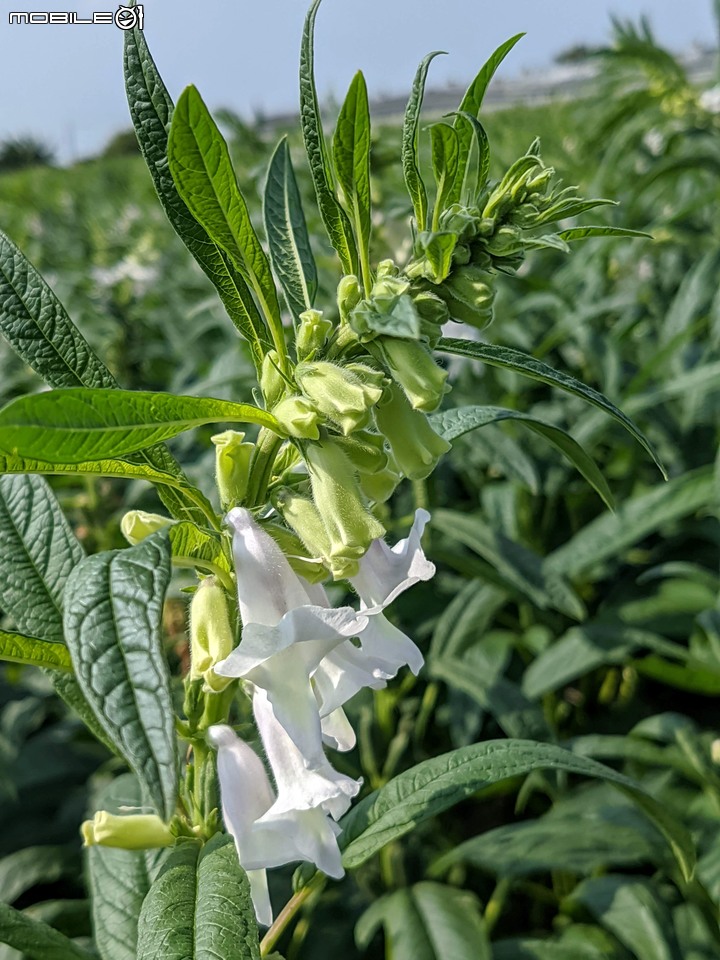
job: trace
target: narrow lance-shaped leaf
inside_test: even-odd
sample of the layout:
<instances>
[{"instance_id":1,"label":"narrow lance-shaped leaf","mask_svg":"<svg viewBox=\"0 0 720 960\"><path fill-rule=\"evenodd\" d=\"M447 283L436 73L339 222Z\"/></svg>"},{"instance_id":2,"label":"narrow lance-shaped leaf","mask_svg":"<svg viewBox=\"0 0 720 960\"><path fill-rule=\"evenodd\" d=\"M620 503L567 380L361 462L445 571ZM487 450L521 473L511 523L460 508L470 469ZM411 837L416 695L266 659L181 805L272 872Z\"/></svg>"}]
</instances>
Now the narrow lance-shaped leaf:
<instances>
[{"instance_id":1,"label":"narrow lance-shaped leaf","mask_svg":"<svg viewBox=\"0 0 720 960\"><path fill-rule=\"evenodd\" d=\"M67 389L19 397L0 410L0 452L11 457L43 458L66 463L121 457L204 423L223 422L243 422L254 423L282 433L273 415L251 405L215 399L138 391Z\"/></svg>"},{"instance_id":2,"label":"narrow lance-shaped leaf","mask_svg":"<svg viewBox=\"0 0 720 960\"><path fill-rule=\"evenodd\" d=\"M94 960L95 955L76 944L70 939L44 922L32 919L24 913L4 903L0 903L0 942L7 944L31 960Z\"/></svg>"},{"instance_id":3,"label":"narrow lance-shaped leaf","mask_svg":"<svg viewBox=\"0 0 720 960\"><path fill-rule=\"evenodd\" d=\"M366 84L362 72L358 71L351 82L348 92L339 114L333 139L333 158L338 181L342 190L346 206L350 210L355 227L355 237L359 249L363 281L368 295L371 281L369 261L369 244L371 228L370 159L371 134L368 98Z\"/></svg>"},{"instance_id":4,"label":"narrow lance-shaped leaf","mask_svg":"<svg viewBox=\"0 0 720 960\"><path fill-rule=\"evenodd\" d=\"M167 164L167 146L173 103L149 51L142 31L135 29L125 32L124 68L128 103L141 151L147 164L161 203L173 228L215 287L233 323L249 343L256 368L260 370L263 355L271 346L267 331L242 275L235 269L227 256L208 235L205 229L196 221L179 195Z\"/></svg>"},{"instance_id":5,"label":"narrow lance-shaped leaf","mask_svg":"<svg viewBox=\"0 0 720 960\"><path fill-rule=\"evenodd\" d=\"M450 198L459 173L458 160L458 137L454 128L444 123L437 123L430 127L432 167L436 183L436 197L433 211L432 226L433 231L438 230L440 214L450 205Z\"/></svg>"},{"instance_id":6,"label":"narrow lance-shaped leaf","mask_svg":"<svg viewBox=\"0 0 720 960\"><path fill-rule=\"evenodd\" d=\"M461 187L462 200L467 192L467 202L472 202L476 196L480 194L487 184L490 169L491 153L488 135L480 121L470 113L462 112L457 115L470 126L477 149L477 172L474 185L471 187L472 175L470 164L466 163L464 175L464 181Z\"/></svg>"},{"instance_id":7,"label":"narrow lance-shaped leaf","mask_svg":"<svg viewBox=\"0 0 720 960\"><path fill-rule=\"evenodd\" d=\"M604 225L589 225L586 226L570 228L560 231L557 235L561 239L567 243L573 242L594 237L639 238L654 239L652 235L645 232L625 228L615 227Z\"/></svg>"},{"instance_id":8,"label":"narrow lance-shaped leaf","mask_svg":"<svg viewBox=\"0 0 720 960\"><path fill-rule=\"evenodd\" d=\"M270 161L264 195L264 219L272 265L282 288L288 307L297 322L301 313L313 306L318 284L317 271L312 251L307 227L287 141L285 136L278 145Z\"/></svg>"},{"instance_id":9,"label":"narrow lance-shaped leaf","mask_svg":"<svg viewBox=\"0 0 720 960\"><path fill-rule=\"evenodd\" d=\"M508 54L516 44L525 34L519 33L503 43L497 48L478 73L468 88L458 108L458 113L466 113L478 117L489 84L498 68ZM458 117L455 122L455 127L458 134L458 163L459 173L447 204L458 202L465 177L472 144L472 132Z\"/></svg>"},{"instance_id":10,"label":"narrow lance-shaped leaf","mask_svg":"<svg viewBox=\"0 0 720 960\"><path fill-rule=\"evenodd\" d=\"M407 189L411 199L418 231L425 231L427 227L427 215L428 205L426 189L420 172L419 153L419 125L420 115L429 65L436 56L445 54L445 51L434 51L426 56L420 64L416 73L404 118L401 150L403 173Z\"/></svg>"},{"instance_id":11,"label":"narrow lance-shaped leaf","mask_svg":"<svg viewBox=\"0 0 720 960\"><path fill-rule=\"evenodd\" d=\"M148 801L167 821L175 813L178 782L174 714L168 671L162 644L162 617L164 596L170 577L170 547L166 531L159 531L133 548L92 555L76 566L68 579L65 594L64 629L79 686L104 730L138 777Z\"/></svg>"},{"instance_id":12,"label":"narrow lance-shaped leaf","mask_svg":"<svg viewBox=\"0 0 720 960\"><path fill-rule=\"evenodd\" d=\"M195 86L189 86L183 92L174 110L168 141L168 164L179 194L195 218L230 258L256 296L271 334L273 345L282 358L285 354L285 343L277 295L268 260L254 229L245 200L239 187L227 145Z\"/></svg>"},{"instance_id":13,"label":"narrow lance-shaped leaf","mask_svg":"<svg viewBox=\"0 0 720 960\"><path fill-rule=\"evenodd\" d=\"M358 274L358 261L357 250L350 221L337 200L334 181L323 131L314 77L314 24L321 0L313 0L306 17L301 44L300 65L300 114L303 137L320 213L331 243L338 254L345 274Z\"/></svg>"},{"instance_id":14,"label":"narrow lance-shaped leaf","mask_svg":"<svg viewBox=\"0 0 720 960\"><path fill-rule=\"evenodd\" d=\"M564 373L555 370L535 358L511 348L451 338L442 338L438 343L436 349L452 354L476 359L494 366L503 367L552 386L558 387L581 398L601 409L625 427L649 454L660 470L663 476L667 478L665 469L651 445L649 441L636 425L603 394Z\"/></svg>"}]
</instances>

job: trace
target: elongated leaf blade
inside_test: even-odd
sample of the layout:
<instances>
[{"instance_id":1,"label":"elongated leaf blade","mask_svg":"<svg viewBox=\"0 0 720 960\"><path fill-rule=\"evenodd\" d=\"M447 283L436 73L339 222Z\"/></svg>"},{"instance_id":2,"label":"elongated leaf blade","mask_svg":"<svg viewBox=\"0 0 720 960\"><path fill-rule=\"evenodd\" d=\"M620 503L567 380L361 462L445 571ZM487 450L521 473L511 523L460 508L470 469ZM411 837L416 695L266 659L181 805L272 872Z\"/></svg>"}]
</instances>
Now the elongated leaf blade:
<instances>
[{"instance_id":1,"label":"elongated leaf blade","mask_svg":"<svg viewBox=\"0 0 720 960\"><path fill-rule=\"evenodd\" d=\"M0 410L0 452L10 457L16 456L70 463L118 458L202 424L217 422L250 422L276 430L280 427L272 415L252 405L220 400L138 391L71 389L21 396Z\"/></svg>"},{"instance_id":2,"label":"elongated leaf blade","mask_svg":"<svg viewBox=\"0 0 720 960\"><path fill-rule=\"evenodd\" d=\"M301 44L300 65L300 114L303 137L320 213L331 243L339 257L345 274L358 274L358 255L350 221L338 201L323 130L314 77L314 26L321 0L313 0L306 17Z\"/></svg>"},{"instance_id":3,"label":"elongated leaf blade","mask_svg":"<svg viewBox=\"0 0 720 960\"><path fill-rule=\"evenodd\" d=\"M439 218L442 212L450 205L459 173L458 158L459 142L456 130L449 125L441 122L430 127L431 141L431 150L432 168L436 183L436 194L432 224L433 230L437 230L439 226Z\"/></svg>"},{"instance_id":4,"label":"elongated leaf blade","mask_svg":"<svg viewBox=\"0 0 720 960\"><path fill-rule=\"evenodd\" d=\"M64 629L79 686L101 725L136 774L148 800L167 821L175 812L178 778L173 705L162 643L162 615L164 598L170 576L170 548L166 531L160 531L133 548L93 555L77 565L68 579L65 595Z\"/></svg>"},{"instance_id":5,"label":"elongated leaf blade","mask_svg":"<svg viewBox=\"0 0 720 960\"><path fill-rule=\"evenodd\" d=\"M433 429L450 442L470 431L490 423L500 422L504 420L515 420L523 424L546 439L559 449L596 491L611 510L614 506L613 497L606 480L594 461L585 451L580 444L562 429L530 415L512 409L488 406L473 406L455 408L430 415L430 421Z\"/></svg>"},{"instance_id":6,"label":"elongated leaf blade","mask_svg":"<svg viewBox=\"0 0 720 960\"><path fill-rule=\"evenodd\" d=\"M219 569L226 572L230 570L230 564L223 550L222 542L219 537L204 530L189 522L180 522L168 527L168 533L174 562L181 566L192 566L203 567L210 570Z\"/></svg>"},{"instance_id":7,"label":"elongated leaf blade","mask_svg":"<svg viewBox=\"0 0 720 960\"><path fill-rule=\"evenodd\" d=\"M124 67L127 97L140 148L148 167L161 203L173 228L217 290L231 320L250 345L256 368L260 371L263 355L272 346L267 329L258 312L246 283L239 271L235 269L227 256L208 235L206 231L195 219L178 193L167 164L167 147L173 103L149 51L142 30L125 31Z\"/></svg>"},{"instance_id":8,"label":"elongated leaf blade","mask_svg":"<svg viewBox=\"0 0 720 960\"><path fill-rule=\"evenodd\" d=\"M22 912L4 903L0 903L0 941L9 945L31 960L93 960L94 955L76 944L68 938L42 921L32 919Z\"/></svg>"},{"instance_id":9,"label":"elongated leaf blade","mask_svg":"<svg viewBox=\"0 0 720 960\"><path fill-rule=\"evenodd\" d=\"M346 206L352 213L357 242L364 262L368 257L371 224L370 155L371 140L369 107L366 84L363 74L358 70L353 79L339 114L333 139L333 159L338 182L342 190Z\"/></svg>"},{"instance_id":10,"label":"elongated leaf blade","mask_svg":"<svg viewBox=\"0 0 720 960\"><path fill-rule=\"evenodd\" d=\"M54 670L73 671L72 663L67 649L63 643L52 642L5 631L0 631L0 659L13 662L43 667Z\"/></svg>"},{"instance_id":11,"label":"elongated leaf blade","mask_svg":"<svg viewBox=\"0 0 720 960\"><path fill-rule=\"evenodd\" d=\"M500 740L473 744L423 762L396 777L355 806L341 821L343 831L339 838L345 867L352 869L362 864L387 843L407 833L420 823L460 802L483 788L512 777L521 776L538 769L554 769L607 781L619 787L634 799L653 821L669 843L684 875L691 876L695 860L693 842L685 828L670 817L664 807L630 779L603 765L575 756L555 745L523 740Z\"/></svg>"},{"instance_id":12,"label":"elongated leaf blade","mask_svg":"<svg viewBox=\"0 0 720 960\"><path fill-rule=\"evenodd\" d=\"M653 239L652 235L645 232L624 228L601 225L589 225L587 226L569 228L565 230L559 231L557 235L564 241L568 243L590 238L597 237L640 238Z\"/></svg>"},{"instance_id":13,"label":"elongated leaf blade","mask_svg":"<svg viewBox=\"0 0 720 960\"><path fill-rule=\"evenodd\" d=\"M420 170L419 149L419 122L428 70L431 62L435 57L445 54L445 51L434 51L426 56L421 62L416 73L405 112L403 126L401 155L403 171L406 186L412 202L418 232L426 231L428 205L427 194Z\"/></svg>"},{"instance_id":14,"label":"elongated leaf blade","mask_svg":"<svg viewBox=\"0 0 720 960\"><path fill-rule=\"evenodd\" d=\"M298 323L301 312L313 307L318 285L317 271L290 153L287 138L282 138L270 161L264 195L264 220L272 265L282 288L289 309Z\"/></svg>"},{"instance_id":15,"label":"elongated leaf blade","mask_svg":"<svg viewBox=\"0 0 720 960\"><path fill-rule=\"evenodd\" d=\"M663 477L667 478L667 473L649 441L636 425L604 395L561 371L557 371L531 356L511 348L451 338L442 338L437 345L437 349L450 354L472 358L492 365L506 368L551 386L555 386L583 399L604 411L628 430L648 453L661 471Z\"/></svg>"},{"instance_id":16,"label":"elongated leaf blade","mask_svg":"<svg viewBox=\"0 0 720 960\"><path fill-rule=\"evenodd\" d=\"M138 937L138 956L146 960L208 960L213 957L225 960L260 960L257 929L247 877L238 862L233 841L228 836L216 835L203 847L192 841L181 843L171 853L146 897L140 915Z\"/></svg>"}]
</instances>

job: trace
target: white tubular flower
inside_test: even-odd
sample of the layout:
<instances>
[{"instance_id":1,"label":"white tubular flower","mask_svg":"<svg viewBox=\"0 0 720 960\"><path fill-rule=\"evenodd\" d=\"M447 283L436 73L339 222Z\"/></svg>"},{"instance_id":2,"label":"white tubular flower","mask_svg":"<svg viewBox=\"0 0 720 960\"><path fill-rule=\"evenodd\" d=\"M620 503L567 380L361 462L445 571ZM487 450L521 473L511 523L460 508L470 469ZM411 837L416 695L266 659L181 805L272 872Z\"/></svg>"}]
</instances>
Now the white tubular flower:
<instances>
[{"instance_id":1,"label":"white tubular flower","mask_svg":"<svg viewBox=\"0 0 720 960\"><path fill-rule=\"evenodd\" d=\"M275 717L304 758L309 769L322 762L322 733L317 701L310 679L324 657L347 638L358 635L367 625L367 617L358 615L351 607L329 609L322 590L312 589L296 575L275 541L256 524L247 510L235 507L226 518L234 530L233 549L237 577L240 613L244 626L241 644L224 660L215 665L215 672L222 676L244 678L265 691ZM321 604L313 603L313 597L321 600Z\"/></svg>"}]
</instances>

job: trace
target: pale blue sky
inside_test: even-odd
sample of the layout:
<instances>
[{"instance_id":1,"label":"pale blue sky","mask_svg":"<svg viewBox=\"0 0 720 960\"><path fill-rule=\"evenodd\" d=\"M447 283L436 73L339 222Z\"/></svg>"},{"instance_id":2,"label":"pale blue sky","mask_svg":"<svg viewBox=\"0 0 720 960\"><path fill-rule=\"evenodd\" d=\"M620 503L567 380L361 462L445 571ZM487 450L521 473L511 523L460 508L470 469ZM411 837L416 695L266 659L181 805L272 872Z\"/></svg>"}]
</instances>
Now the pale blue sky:
<instances>
[{"instance_id":1,"label":"pale blue sky","mask_svg":"<svg viewBox=\"0 0 720 960\"><path fill-rule=\"evenodd\" d=\"M677 50L696 42L715 44L716 35L710 0L445 0L325 0L318 16L316 55L320 95L342 95L356 68L365 71L371 93L406 93L419 60L429 50L446 49L450 55L433 62L430 85L467 80L501 41L524 29L528 34L506 61L505 76L548 65L556 52L578 42L599 43L608 39L610 13L632 18L648 12L661 42ZM121 73L122 34L115 26L8 25L9 10L77 10L79 14L115 9L118 0L3 0L0 16L0 88L4 93L0 118L0 138L28 133L42 136L65 158L85 155L99 149L115 131L129 126ZM145 0L145 33L165 81L175 97L187 83L195 83L211 107L226 105L247 116L294 109L297 102L297 62L299 41L306 5L303 0Z\"/></svg>"}]
</instances>

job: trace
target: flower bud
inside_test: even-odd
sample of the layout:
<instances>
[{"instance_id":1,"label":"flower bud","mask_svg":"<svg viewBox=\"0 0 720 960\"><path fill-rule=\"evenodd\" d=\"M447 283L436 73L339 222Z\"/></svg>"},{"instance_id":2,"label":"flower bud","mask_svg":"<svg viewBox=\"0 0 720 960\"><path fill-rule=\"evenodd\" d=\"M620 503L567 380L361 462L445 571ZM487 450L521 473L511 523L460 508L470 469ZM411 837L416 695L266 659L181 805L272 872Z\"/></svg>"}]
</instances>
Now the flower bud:
<instances>
[{"instance_id":1,"label":"flower bud","mask_svg":"<svg viewBox=\"0 0 720 960\"><path fill-rule=\"evenodd\" d=\"M344 579L357 574L359 567L359 560L339 557L330 558L330 541L318 509L311 500L288 488L283 488L274 496L274 503L283 515L286 522L291 526L310 554L323 560L322 577L311 578L302 570L292 567L299 573L314 582L325 578L329 569L335 579ZM289 555L288 560L293 566L293 559Z\"/></svg>"},{"instance_id":2,"label":"flower bud","mask_svg":"<svg viewBox=\"0 0 720 960\"><path fill-rule=\"evenodd\" d=\"M134 850L171 846L175 843L175 838L167 825L156 814L134 814L118 816L106 811L98 811L92 820L85 821L80 828L85 846L99 845Z\"/></svg>"},{"instance_id":3,"label":"flower bud","mask_svg":"<svg viewBox=\"0 0 720 960\"><path fill-rule=\"evenodd\" d=\"M234 632L230 620L225 591L215 577L208 577L201 581L192 599L190 606L190 643L191 663L190 680L204 679L207 687L214 692L221 692L228 684L228 679L214 674L212 666L229 655L235 644Z\"/></svg>"},{"instance_id":4,"label":"flower bud","mask_svg":"<svg viewBox=\"0 0 720 960\"><path fill-rule=\"evenodd\" d=\"M375 474L386 469L388 464L388 457L384 450L384 437L367 431L357 431L350 437L334 438L334 442L338 444L358 472Z\"/></svg>"},{"instance_id":5,"label":"flower bud","mask_svg":"<svg viewBox=\"0 0 720 960\"><path fill-rule=\"evenodd\" d=\"M447 372L438 366L426 346L418 341L406 340L390 337L381 337L378 342L384 358L394 379L401 385L414 409L430 412L438 407L444 394L450 389L446 384Z\"/></svg>"},{"instance_id":6,"label":"flower bud","mask_svg":"<svg viewBox=\"0 0 720 960\"><path fill-rule=\"evenodd\" d=\"M310 309L300 314L301 323L298 329L296 340L296 354L299 361L310 359L325 345L328 335L332 327L331 321L323 317L322 311Z\"/></svg>"},{"instance_id":7,"label":"flower bud","mask_svg":"<svg viewBox=\"0 0 720 960\"><path fill-rule=\"evenodd\" d=\"M431 427L425 415L411 407L402 391L395 385L387 390L382 403L377 406L375 416L379 431L384 435L390 444L393 456L398 468L404 476L414 480L424 479L431 473L440 457L450 449L450 444L437 434Z\"/></svg>"},{"instance_id":8,"label":"flower bud","mask_svg":"<svg viewBox=\"0 0 720 960\"><path fill-rule=\"evenodd\" d=\"M355 308L362 298L361 288L357 277L353 275L347 275L342 278L339 283L337 289L337 302L340 315L342 321L347 322L351 310Z\"/></svg>"},{"instance_id":9,"label":"flower bud","mask_svg":"<svg viewBox=\"0 0 720 960\"><path fill-rule=\"evenodd\" d=\"M368 510L363 501L352 464L338 445L330 441L306 445L305 454L315 504L320 514L329 542L328 558L358 559L363 556L373 540L384 536L384 527Z\"/></svg>"},{"instance_id":10,"label":"flower bud","mask_svg":"<svg viewBox=\"0 0 720 960\"><path fill-rule=\"evenodd\" d=\"M453 261L453 255L458 242L458 235L451 231L425 231L417 236L415 244L415 257L407 267L406 274L413 279L423 277L435 284L442 283L450 273Z\"/></svg>"},{"instance_id":11,"label":"flower bud","mask_svg":"<svg viewBox=\"0 0 720 960\"><path fill-rule=\"evenodd\" d=\"M318 410L340 427L346 435L368 423L370 419L370 410L382 394L381 388L370 383L365 382L355 373L348 369L329 362L321 361L311 363L305 362L298 365L295 372L297 382L303 392Z\"/></svg>"},{"instance_id":12,"label":"flower bud","mask_svg":"<svg viewBox=\"0 0 720 960\"><path fill-rule=\"evenodd\" d=\"M311 583L317 583L327 579L328 571L317 553L310 551L312 555L308 556L309 547L302 541L299 535L276 523L265 523L262 528L269 534L282 550L294 572ZM283 495L288 488L281 488L273 498L273 503L282 514ZM296 497L295 491L287 491Z\"/></svg>"},{"instance_id":13,"label":"flower bud","mask_svg":"<svg viewBox=\"0 0 720 960\"><path fill-rule=\"evenodd\" d=\"M260 386L267 409L274 407L286 392L287 384L280 371L280 359L276 350L269 350L263 358L260 381Z\"/></svg>"},{"instance_id":14,"label":"flower bud","mask_svg":"<svg viewBox=\"0 0 720 960\"><path fill-rule=\"evenodd\" d=\"M128 542L134 546L152 534L166 527L173 525L176 521L170 518L140 510L131 510L124 515L121 521L121 532Z\"/></svg>"},{"instance_id":15,"label":"flower bud","mask_svg":"<svg viewBox=\"0 0 720 960\"><path fill-rule=\"evenodd\" d=\"M361 473L358 478L362 492L369 500L377 504L386 502L394 492L401 480L401 475L389 465L384 469L375 473Z\"/></svg>"},{"instance_id":16,"label":"flower bud","mask_svg":"<svg viewBox=\"0 0 720 960\"><path fill-rule=\"evenodd\" d=\"M244 433L233 430L228 430L210 438L216 449L216 480L222 506L225 511L235 505L242 503L247 492L251 456L255 445L244 441Z\"/></svg>"},{"instance_id":17,"label":"flower bud","mask_svg":"<svg viewBox=\"0 0 720 960\"><path fill-rule=\"evenodd\" d=\"M500 228L491 239L487 241L486 248L488 252L495 256L510 256L518 253L523 250L523 243L522 232L518 227L506 225Z\"/></svg>"},{"instance_id":18,"label":"flower bud","mask_svg":"<svg viewBox=\"0 0 720 960\"><path fill-rule=\"evenodd\" d=\"M302 439L310 439L315 440L319 438L319 432L318 425L321 420L318 411L310 401L304 397L293 395L283 399L272 408L272 413L289 436Z\"/></svg>"}]
</instances>

